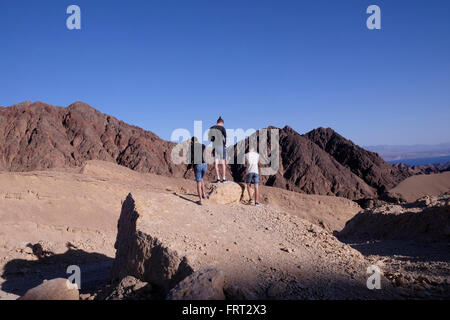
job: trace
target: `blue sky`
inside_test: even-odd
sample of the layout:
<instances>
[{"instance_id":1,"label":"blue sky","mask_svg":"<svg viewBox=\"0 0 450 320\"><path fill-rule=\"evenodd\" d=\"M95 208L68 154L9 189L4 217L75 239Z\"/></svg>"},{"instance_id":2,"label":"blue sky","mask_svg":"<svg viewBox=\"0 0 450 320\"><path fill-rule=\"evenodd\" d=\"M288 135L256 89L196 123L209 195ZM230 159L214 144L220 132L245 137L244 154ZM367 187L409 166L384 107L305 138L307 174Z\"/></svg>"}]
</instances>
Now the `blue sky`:
<instances>
[{"instance_id":1,"label":"blue sky","mask_svg":"<svg viewBox=\"0 0 450 320\"><path fill-rule=\"evenodd\" d=\"M450 142L450 0L413 1L409 0L384 1L376 0L309 1L223 0L148 0L144 1L62 0L0 0L0 105L7 106L26 100L38 100L55 105L66 106L75 101L83 101L105 113L152 131L167 139L175 128L186 128L193 131L193 120L203 120L206 127L214 123L221 114L227 127L245 129L289 125L301 133L320 126L331 127L360 145L437 143ZM81 7L82 30L66 29L66 9L71 3ZM366 29L366 9L372 3L381 7L382 30Z\"/></svg>"}]
</instances>

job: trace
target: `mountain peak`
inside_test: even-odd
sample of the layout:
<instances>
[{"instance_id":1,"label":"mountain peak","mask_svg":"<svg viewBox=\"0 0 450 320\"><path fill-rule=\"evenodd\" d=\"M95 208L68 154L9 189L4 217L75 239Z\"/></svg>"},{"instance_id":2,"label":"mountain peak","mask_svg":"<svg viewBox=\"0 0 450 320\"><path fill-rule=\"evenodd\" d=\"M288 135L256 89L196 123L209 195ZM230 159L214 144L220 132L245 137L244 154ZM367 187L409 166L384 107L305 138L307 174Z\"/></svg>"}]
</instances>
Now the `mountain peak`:
<instances>
[{"instance_id":1,"label":"mountain peak","mask_svg":"<svg viewBox=\"0 0 450 320\"><path fill-rule=\"evenodd\" d=\"M360 147L351 141L345 138L330 128L325 128L320 127L303 135L329 154L341 164L349 169L355 174L363 179L369 186L373 187L377 190L379 195L383 194L387 190L398 184L402 180L408 176L408 175L388 164L380 157L375 153L366 150Z\"/></svg>"},{"instance_id":2,"label":"mountain peak","mask_svg":"<svg viewBox=\"0 0 450 320\"><path fill-rule=\"evenodd\" d=\"M97 110L88 104L84 102L80 101L75 101L75 102L71 104L66 108L72 110L74 109L77 110Z\"/></svg>"}]
</instances>

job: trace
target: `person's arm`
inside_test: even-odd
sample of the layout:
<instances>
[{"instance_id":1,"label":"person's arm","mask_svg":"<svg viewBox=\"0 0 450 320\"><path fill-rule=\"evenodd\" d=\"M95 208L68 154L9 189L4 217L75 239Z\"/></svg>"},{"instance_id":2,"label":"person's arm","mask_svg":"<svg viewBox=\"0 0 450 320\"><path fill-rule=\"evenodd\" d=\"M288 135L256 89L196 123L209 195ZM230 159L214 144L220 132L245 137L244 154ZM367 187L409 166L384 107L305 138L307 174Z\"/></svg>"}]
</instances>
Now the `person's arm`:
<instances>
[{"instance_id":1,"label":"person's arm","mask_svg":"<svg viewBox=\"0 0 450 320\"><path fill-rule=\"evenodd\" d=\"M223 129L222 132L223 136L224 146L226 146L227 140L227 135L226 130L223 126L222 128Z\"/></svg>"}]
</instances>

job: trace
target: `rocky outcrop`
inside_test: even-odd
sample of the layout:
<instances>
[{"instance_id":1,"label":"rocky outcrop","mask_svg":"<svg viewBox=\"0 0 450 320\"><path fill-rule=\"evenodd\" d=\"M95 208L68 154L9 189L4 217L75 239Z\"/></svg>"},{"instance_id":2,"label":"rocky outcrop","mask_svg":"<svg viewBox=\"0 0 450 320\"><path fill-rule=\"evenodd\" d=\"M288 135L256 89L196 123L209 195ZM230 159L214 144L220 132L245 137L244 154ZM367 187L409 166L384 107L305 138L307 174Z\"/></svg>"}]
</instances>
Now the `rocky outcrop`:
<instances>
[{"instance_id":1,"label":"rocky outcrop","mask_svg":"<svg viewBox=\"0 0 450 320\"><path fill-rule=\"evenodd\" d=\"M168 300L224 300L225 298L224 290L225 280L223 272L216 269L199 270L183 280L175 287L170 291L167 297Z\"/></svg>"},{"instance_id":2,"label":"rocky outcrop","mask_svg":"<svg viewBox=\"0 0 450 320\"><path fill-rule=\"evenodd\" d=\"M108 284L98 290L94 295L86 297L82 300L145 300L156 299L161 298L157 295L160 293L154 291L154 289L152 285L146 282L144 282L132 276L126 276L119 281Z\"/></svg>"},{"instance_id":3,"label":"rocky outcrop","mask_svg":"<svg viewBox=\"0 0 450 320\"><path fill-rule=\"evenodd\" d=\"M112 276L113 280L119 280L129 275L133 276L138 279L154 284L159 287L162 291L167 293L172 287L187 276L194 272L189 264L187 258L160 241L157 237L153 236L146 228L147 224L148 213L146 209L138 206L130 193L124 202L118 224L118 232L115 245L116 251L116 255L113 267Z\"/></svg>"},{"instance_id":4,"label":"rocky outcrop","mask_svg":"<svg viewBox=\"0 0 450 320\"><path fill-rule=\"evenodd\" d=\"M0 170L21 171L41 170L50 168L79 166L89 160L100 160L114 162L140 172L149 172L163 175L181 177L186 173L185 166L175 166L170 160L170 153L174 144L161 139L153 133L134 126L129 125L111 116L102 113L82 102L75 102L66 108L56 107L40 102L26 102L0 110Z\"/></svg>"},{"instance_id":5,"label":"rocky outcrop","mask_svg":"<svg viewBox=\"0 0 450 320\"><path fill-rule=\"evenodd\" d=\"M129 195L124 202L118 224L115 259L112 274L112 281L116 283L125 278L131 276L150 285L153 293L172 299L275 299L324 298L330 299L393 296L388 284L383 291L372 292L365 287L368 262L360 253L339 241L323 229L304 220L264 206L256 207L237 204L225 206L211 203L201 206L172 194L158 194L157 202L152 201L152 196Z\"/></svg>"},{"instance_id":6,"label":"rocky outcrop","mask_svg":"<svg viewBox=\"0 0 450 320\"><path fill-rule=\"evenodd\" d=\"M345 227L339 234L340 238L346 240L350 239L359 240L403 240L426 241L448 241L450 238L450 194L437 197L426 196L413 203L406 203L397 205L387 204L364 210L348 221Z\"/></svg>"},{"instance_id":7,"label":"rocky outcrop","mask_svg":"<svg viewBox=\"0 0 450 320\"><path fill-rule=\"evenodd\" d=\"M325 195L334 195L348 198L354 200L356 199L376 197L376 191L348 168L342 165L331 156L328 153L306 137L302 136L290 127L287 126L279 130L279 143L280 147L279 154L279 169L275 175L269 176L262 176L260 180L262 184L276 187L298 192L303 193ZM245 174L245 167L242 165L236 165L232 167L234 179L241 182ZM259 138L260 130L254 134ZM267 129L274 129L272 126ZM248 138L246 143L248 146Z\"/></svg>"},{"instance_id":8,"label":"rocky outcrop","mask_svg":"<svg viewBox=\"0 0 450 320\"><path fill-rule=\"evenodd\" d=\"M27 291L23 297L19 298L19 300L79 300L79 290L75 287L69 287L67 279L61 278L56 278L58 279L46 280L40 285Z\"/></svg>"}]
</instances>

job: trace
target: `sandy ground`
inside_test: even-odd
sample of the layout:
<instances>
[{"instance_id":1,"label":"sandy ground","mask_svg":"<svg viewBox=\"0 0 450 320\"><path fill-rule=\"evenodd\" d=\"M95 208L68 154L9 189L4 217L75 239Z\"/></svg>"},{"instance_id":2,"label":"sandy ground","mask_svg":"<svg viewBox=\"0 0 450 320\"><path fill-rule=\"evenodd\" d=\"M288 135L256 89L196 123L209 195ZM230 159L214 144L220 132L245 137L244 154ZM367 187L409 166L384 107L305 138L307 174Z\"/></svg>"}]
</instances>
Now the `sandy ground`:
<instances>
[{"instance_id":1,"label":"sandy ground","mask_svg":"<svg viewBox=\"0 0 450 320\"><path fill-rule=\"evenodd\" d=\"M231 218L226 224L230 229L241 216L245 215L246 226L251 226L258 241L270 240L270 250L257 253L250 250L248 263L258 263L258 257L269 261L267 274L272 276L270 268L283 269L284 263L280 258L289 256L285 267L295 270L295 274L299 274L299 265L309 272L298 278L301 287L314 288L308 284L320 282L321 277L312 277L312 273L335 274L340 277L323 277L323 282L352 275L362 281L361 267L376 260L386 260L389 271L399 261L392 252L381 254L377 251L370 251L371 245L352 244L356 250L351 250L332 236L332 231L338 231L361 209L355 203L344 198L305 195L274 188L264 187L261 191L262 206L255 209L243 204L224 206L208 204L201 208L193 203L196 199L193 181L138 173L110 163L91 161L84 168L38 172L18 173L0 172L0 295L0 299L14 299L44 280L66 275L66 267L73 264L79 265L83 271L82 293L91 293L109 278L115 252L114 245L122 202L130 192L144 199L158 199L153 204L159 210L181 210L187 214L192 211L199 216L203 211ZM292 218L322 226L319 232L309 231L306 224L300 229L293 228ZM38 259L30 247L39 241L47 252L46 257ZM446 254L440 255L434 262L443 264L442 270L448 270L448 249ZM411 258L409 267L420 274L424 265L418 264ZM294 298L301 298L303 293L298 291L296 286L290 286ZM327 291L314 292L317 298L327 298ZM243 238L235 242L244 244L251 240ZM395 252L397 244L387 246ZM405 296L411 296L411 292L406 290ZM431 260L426 257L420 262ZM358 251L362 252L366 257L361 256ZM293 261L305 261L298 264ZM279 224L279 219L285 222Z\"/></svg>"},{"instance_id":2,"label":"sandy ground","mask_svg":"<svg viewBox=\"0 0 450 320\"><path fill-rule=\"evenodd\" d=\"M401 182L398 186L390 190L390 192L399 194L403 196L408 202L412 202L426 195L439 195L444 193L450 191L450 172L445 172L438 174L422 175L418 175L410 177Z\"/></svg>"},{"instance_id":3,"label":"sandy ground","mask_svg":"<svg viewBox=\"0 0 450 320\"><path fill-rule=\"evenodd\" d=\"M98 283L108 278L111 264L115 254L114 243L117 231L117 225L122 203L129 192L140 194L165 194L184 203L191 203L196 200L194 182L149 174L141 174L117 165L100 161L90 161L82 168L37 172L16 173L4 172L0 173L0 264L2 270L0 282L0 299L15 298L44 279L64 275L69 262L82 266L89 272L82 292L88 292ZM266 187L261 192L261 202L276 208L282 207L285 203L286 211L320 224L331 230L341 229L346 221L359 211L359 207L353 202L342 198L302 195L284 190ZM31 245L41 241L44 248L51 252L51 256L39 261L32 252ZM104 271L99 272L99 265Z\"/></svg>"}]
</instances>

